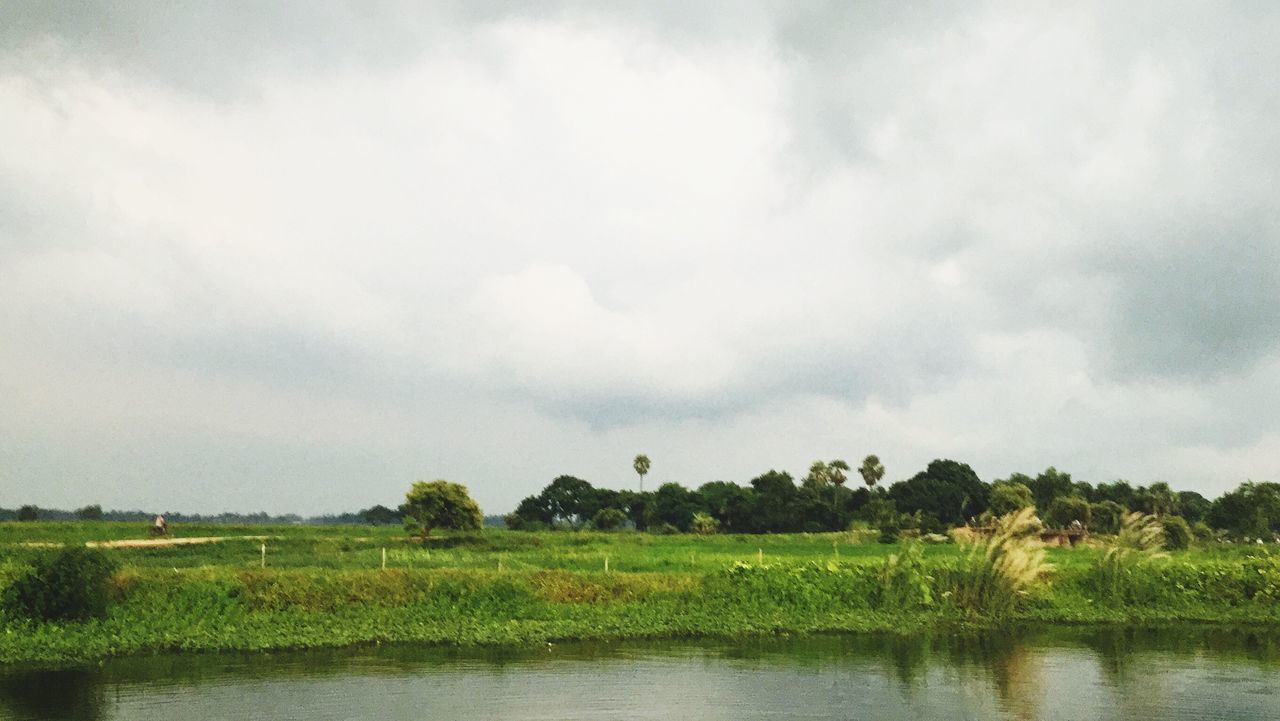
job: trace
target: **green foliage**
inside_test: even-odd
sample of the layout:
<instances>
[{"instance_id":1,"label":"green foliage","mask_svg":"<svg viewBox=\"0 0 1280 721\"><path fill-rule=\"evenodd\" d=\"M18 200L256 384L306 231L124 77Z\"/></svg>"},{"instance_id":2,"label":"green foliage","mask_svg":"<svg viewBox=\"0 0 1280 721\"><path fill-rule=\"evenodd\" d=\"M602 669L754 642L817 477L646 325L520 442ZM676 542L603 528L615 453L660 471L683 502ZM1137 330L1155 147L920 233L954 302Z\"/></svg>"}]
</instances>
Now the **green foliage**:
<instances>
[{"instance_id":1,"label":"green foliage","mask_svg":"<svg viewBox=\"0 0 1280 721\"><path fill-rule=\"evenodd\" d=\"M885 468L878 456L871 454L864 459L858 470L859 474L867 487L872 490L883 477L885 473Z\"/></svg>"},{"instance_id":2,"label":"green foliage","mask_svg":"<svg viewBox=\"0 0 1280 721\"><path fill-rule=\"evenodd\" d=\"M34 521L39 518L39 509L33 505L23 505L18 510L16 514L16 520L24 522Z\"/></svg>"},{"instance_id":3,"label":"green foliage","mask_svg":"<svg viewBox=\"0 0 1280 721\"><path fill-rule=\"evenodd\" d=\"M966 464L950 460L934 460L922 471L908 480L893 484L888 492L900 512L909 514L917 512L934 514L942 523L950 526L963 525L969 518L978 516L988 509L990 488L980 480L974 471Z\"/></svg>"},{"instance_id":4,"label":"green foliage","mask_svg":"<svg viewBox=\"0 0 1280 721\"><path fill-rule=\"evenodd\" d=\"M643 454L638 454L633 461L633 468L640 478L640 488L643 492L643 479L648 473L651 467L651 462L647 455Z\"/></svg>"},{"instance_id":5,"label":"green foliage","mask_svg":"<svg viewBox=\"0 0 1280 721\"><path fill-rule=\"evenodd\" d=\"M592 527L597 530L606 531L610 531L619 529L623 527L627 520L626 514L616 508L602 508L592 518Z\"/></svg>"},{"instance_id":6,"label":"green foliage","mask_svg":"<svg viewBox=\"0 0 1280 721\"><path fill-rule=\"evenodd\" d=\"M1095 561L1089 581L1090 588L1101 600L1118 603L1132 602L1135 598L1134 589L1152 577L1149 566L1154 559L1163 558L1164 531L1158 519L1151 515L1134 512L1123 516L1120 531L1104 554Z\"/></svg>"},{"instance_id":7,"label":"green foliage","mask_svg":"<svg viewBox=\"0 0 1280 721\"><path fill-rule=\"evenodd\" d=\"M30 569L13 580L3 593L2 604L5 610L12 615L41 621L78 620L104 615L109 599L108 583L118 566L102 552L80 546L72 546L38 557Z\"/></svg>"},{"instance_id":8,"label":"green foliage","mask_svg":"<svg viewBox=\"0 0 1280 721\"><path fill-rule=\"evenodd\" d=\"M879 584L877 599L880 608L897 609L911 609L931 606L934 601L932 589L933 578L928 572L924 562L924 545L918 542L907 542L902 548L902 552L889 555L882 567L878 578Z\"/></svg>"},{"instance_id":9,"label":"green foliage","mask_svg":"<svg viewBox=\"0 0 1280 721\"><path fill-rule=\"evenodd\" d=\"M90 521L100 521L103 517L103 511L100 505L95 504L85 506L75 511L75 515L79 520Z\"/></svg>"},{"instance_id":10,"label":"green foliage","mask_svg":"<svg viewBox=\"0 0 1280 721\"><path fill-rule=\"evenodd\" d=\"M992 483L990 498L990 512L996 516L1003 516L1034 505L1034 500L1030 488L1021 482L1009 480L998 480Z\"/></svg>"},{"instance_id":11,"label":"green foliage","mask_svg":"<svg viewBox=\"0 0 1280 721\"><path fill-rule=\"evenodd\" d=\"M1125 508L1114 501L1106 500L1090 505L1090 514L1091 518L1089 526L1094 533L1112 535L1120 533L1122 520L1126 512Z\"/></svg>"},{"instance_id":12,"label":"green foliage","mask_svg":"<svg viewBox=\"0 0 1280 721\"><path fill-rule=\"evenodd\" d=\"M702 535L710 535L718 532L720 524L718 520L706 513L699 512L694 514L691 525L692 532Z\"/></svg>"},{"instance_id":13,"label":"green foliage","mask_svg":"<svg viewBox=\"0 0 1280 721\"><path fill-rule=\"evenodd\" d=\"M1046 523L1053 528L1067 528L1077 522L1088 528L1091 517L1091 508L1089 502L1080 495L1068 495L1055 498L1048 508L1045 519Z\"/></svg>"},{"instance_id":14,"label":"green foliage","mask_svg":"<svg viewBox=\"0 0 1280 721\"><path fill-rule=\"evenodd\" d=\"M484 522L480 509L463 485L443 480L430 482L415 482L407 494L404 509L407 517L405 521L407 528L418 530L425 539L435 527L457 530L479 530Z\"/></svg>"},{"instance_id":15,"label":"green foliage","mask_svg":"<svg viewBox=\"0 0 1280 721\"><path fill-rule=\"evenodd\" d=\"M1050 467L1026 483L1032 491L1036 507L1040 509L1049 509L1057 498L1078 493L1069 473L1060 472L1055 467Z\"/></svg>"},{"instance_id":16,"label":"green foliage","mask_svg":"<svg viewBox=\"0 0 1280 721\"><path fill-rule=\"evenodd\" d=\"M1189 547L1192 539L1192 531L1186 520L1179 516L1167 515L1160 518L1164 536L1164 547L1171 550L1181 550Z\"/></svg>"}]
</instances>

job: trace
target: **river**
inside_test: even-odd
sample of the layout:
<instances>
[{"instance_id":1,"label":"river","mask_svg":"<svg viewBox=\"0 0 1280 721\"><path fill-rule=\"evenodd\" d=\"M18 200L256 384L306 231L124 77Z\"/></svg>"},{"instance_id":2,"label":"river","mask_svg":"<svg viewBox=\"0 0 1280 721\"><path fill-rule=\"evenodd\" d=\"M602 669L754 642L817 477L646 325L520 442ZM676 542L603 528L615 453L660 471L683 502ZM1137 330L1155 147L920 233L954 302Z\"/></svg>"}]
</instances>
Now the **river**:
<instances>
[{"instance_id":1,"label":"river","mask_svg":"<svg viewBox=\"0 0 1280 721\"><path fill-rule=\"evenodd\" d=\"M1074 719L1199 719L1280 720L1280 632L1191 628L1174 630L1048 629L984 635L828 636L721 641L689 641L555 644L544 648L467 650L397 646L268 654L179 654L114 660L86 667L50 670L0 669L0 717L16 721L66 719L195 720L296 719L310 721L358 719L472 720L746 719Z\"/></svg>"}]
</instances>

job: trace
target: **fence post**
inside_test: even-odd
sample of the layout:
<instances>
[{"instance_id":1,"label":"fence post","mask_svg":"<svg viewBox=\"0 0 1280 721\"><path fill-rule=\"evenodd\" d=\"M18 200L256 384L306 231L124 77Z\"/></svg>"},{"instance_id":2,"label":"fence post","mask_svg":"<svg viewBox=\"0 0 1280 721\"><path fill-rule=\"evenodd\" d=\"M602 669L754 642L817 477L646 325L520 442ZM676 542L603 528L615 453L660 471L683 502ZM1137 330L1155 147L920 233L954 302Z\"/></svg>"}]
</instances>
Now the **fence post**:
<instances>
[{"instance_id":1,"label":"fence post","mask_svg":"<svg viewBox=\"0 0 1280 721\"><path fill-rule=\"evenodd\" d=\"M266 546L264 541L261 545L261 568L265 569L266 565Z\"/></svg>"},{"instance_id":2,"label":"fence post","mask_svg":"<svg viewBox=\"0 0 1280 721\"><path fill-rule=\"evenodd\" d=\"M604 557L604 572L607 573L609 572L609 556L606 554Z\"/></svg>"},{"instance_id":3,"label":"fence post","mask_svg":"<svg viewBox=\"0 0 1280 721\"><path fill-rule=\"evenodd\" d=\"M384 546L381 553L381 566L382 570L386 570L387 564L387 551Z\"/></svg>"},{"instance_id":4,"label":"fence post","mask_svg":"<svg viewBox=\"0 0 1280 721\"><path fill-rule=\"evenodd\" d=\"M758 548L758 564L762 565L763 563L763 557L762 548Z\"/></svg>"}]
</instances>

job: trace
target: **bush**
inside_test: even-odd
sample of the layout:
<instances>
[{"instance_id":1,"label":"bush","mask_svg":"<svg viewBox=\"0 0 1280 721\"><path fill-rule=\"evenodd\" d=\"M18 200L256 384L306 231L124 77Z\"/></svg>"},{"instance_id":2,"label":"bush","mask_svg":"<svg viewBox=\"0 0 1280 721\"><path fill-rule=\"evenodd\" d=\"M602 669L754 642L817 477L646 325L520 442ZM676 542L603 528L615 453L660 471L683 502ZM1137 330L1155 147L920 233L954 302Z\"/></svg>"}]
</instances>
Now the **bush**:
<instances>
[{"instance_id":1,"label":"bush","mask_svg":"<svg viewBox=\"0 0 1280 721\"><path fill-rule=\"evenodd\" d=\"M901 527L898 519L888 517L881 520L879 526L880 533L878 539L879 543L884 544L891 544L895 543L899 540L901 533Z\"/></svg>"},{"instance_id":2,"label":"bush","mask_svg":"<svg viewBox=\"0 0 1280 721\"><path fill-rule=\"evenodd\" d=\"M117 569L116 563L100 551L78 546L74 546L38 558L32 568L18 576L4 592L2 600L4 609L14 615L40 621L71 620L83 619L103 615L107 609L109 594L108 582Z\"/></svg>"},{"instance_id":3,"label":"bush","mask_svg":"<svg viewBox=\"0 0 1280 721\"><path fill-rule=\"evenodd\" d=\"M592 525L595 529L603 531L609 531L618 529L624 526L627 520L625 513L615 508L602 508L592 517Z\"/></svg>"},{"instance_id":4,"label":"bush","mask_svg":"<svg viewBox=\"0 0 1280 721\"><path fill-rule=\"evenodd\" d=\"M1098 534L1114 535L1120 532L1123 519L1126 513L1125 508L1115 501L1106 500L1091 505L1091 517L1090 530Z\"/></svg>"},{"instance_id":5,"label":"bush","mask_svg":"<svg viewBox=\"0 0 1280 721\"><path fill-rule=\"evenodd\" d=\"M662 523L650 528L650 530L653 534L660 535L674 535L680 533L679 529L675 526L669 523Z\"/></svg>"},{"instance_id":6,"label":"bush","mask_svg":"<svg viewBox=\"0 0 1280 721\"><path fill-rule=\"evenodd\" d=\"M1077 495L1057 497L1049 506L1044 519L1046 524L1053 528L1067 528L1077 522L1083 526L1088 527L1091 517L1091 508L1087 500Z\"/></svg>"},{"instance_id":7,"label":"bush","mask_svg":"<svg viewBox=\"0 0 1280 721\"><path fill-rule=\"evenodd\" d=\"M710 535L718 532L720 525L719 521L715 518L705 513L699 512L694 514L691 524L691 531L701 535Z\"/></svg>"},{"instance_id":8,"label":"bush","mask_svg":"<svg viewBox=\"0 0 1280 721\"><path fill-rule=\"evenodd\" d=\"M1192 539L1192 531L1185 519L1179 516L1167 515L1160 519L1164 534L1165 548L1172 550L1180 550L1188 548Z\"/></svg>"}]
</instances>

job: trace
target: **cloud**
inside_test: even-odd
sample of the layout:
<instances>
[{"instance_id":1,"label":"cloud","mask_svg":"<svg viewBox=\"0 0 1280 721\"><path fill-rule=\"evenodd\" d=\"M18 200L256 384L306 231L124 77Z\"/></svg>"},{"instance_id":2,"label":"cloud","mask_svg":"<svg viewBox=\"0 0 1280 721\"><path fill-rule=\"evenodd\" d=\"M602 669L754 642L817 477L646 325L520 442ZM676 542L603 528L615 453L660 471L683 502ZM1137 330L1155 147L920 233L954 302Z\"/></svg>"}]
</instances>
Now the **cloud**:
<instances>
[{"instance_id":1,"label":"cloud","mask_svg":"<svg viewBox=\"0 0 1280 721\"><path fill-rule=\"evenodd\" d=\"M120 506L202 499L222 488L227 507L317 511L391 500L412 477L452 476L471 483L488 506L501 510L563 471L625 484L629 457L647 450L659 473L689 483L875 451L903 473L940 455L960 456L989 476L1054 464L1099 481L1116 474L1209 489L1280 472L1268 455L1280 433L1266 412L1280 355L1270 319L1280 316L1277 237L1278 94L1263 68L1275 65L1278 13L1267 4L1208 9L1191 5L970 6L558 3L525 10L494 3L348 5L322 2L292 8L81 5L74 13L37 3L9 3L0 14L0 299L2 497L34 484L46 504L76 505L110 479Z\"/></svg>"}]
</instances>

